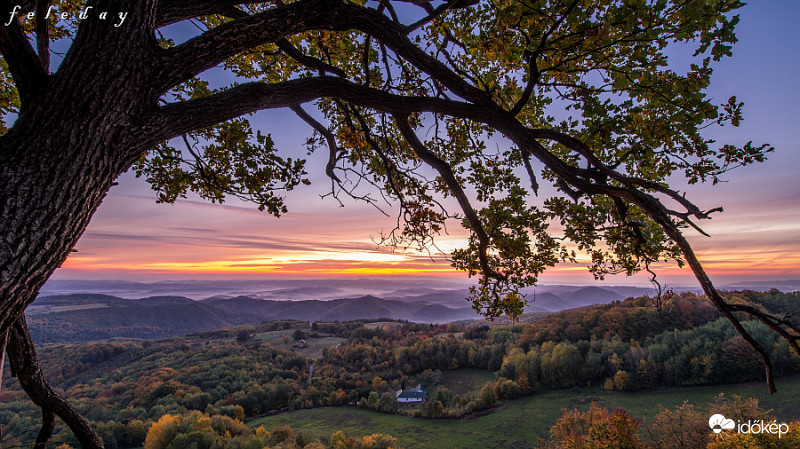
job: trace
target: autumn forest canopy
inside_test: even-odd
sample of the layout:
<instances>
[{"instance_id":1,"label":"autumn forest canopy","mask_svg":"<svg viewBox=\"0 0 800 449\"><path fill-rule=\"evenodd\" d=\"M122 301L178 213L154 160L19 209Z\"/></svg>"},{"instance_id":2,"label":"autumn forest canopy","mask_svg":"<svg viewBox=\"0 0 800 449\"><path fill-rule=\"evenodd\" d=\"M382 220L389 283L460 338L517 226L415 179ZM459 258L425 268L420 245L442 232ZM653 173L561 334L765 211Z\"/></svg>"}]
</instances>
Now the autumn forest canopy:
<instances>
[{"instance_id":1,"label":"autumn forest canopy","mask_svg":"<svg viewBox=\"0 0 800 449\"><path fill-rule=\"evenodd\" d=\"M477 278L470 299L475 310L487 317L520 315L524 302L518 290L534 284L543 270L586 253L594 276L645 271L655 278L654 263L668 261L689 266L712 304L763 360L770 391L775 391L771 355L742 323L747 316L758 320L800 354L798 326L787 317L757 306L730 302L718 293L683 233L703 233L700 222L721 209L703 210L667 180L717 183L728 170L764 160L771 147L762 141L737 145L704 137L706 127L739 126L743 105L735 96L719 104L705 95L715 63L732 55L739 2L735 0L409 1L312 0L261 2L158 0L99 2L2 1L0 36L0 113L3 119L0 141L0 280L0 333L11 329L8 350L12 366L29 394L51 420L54 412L85 438L83 447L98 447L99 441L60 397L55 398L40 372L21 368L38 365L23 313L48 278L67 257L117 176L131 168L150 183L158 201L171 202L191 194L217 203L233 197L252 201L259 209L277 216L288 210L282 193L307 183L306 151L279 152L270 136L252 123L247 115L263 109L286 108L308 124L307 150L325 154L332 201L350 196L397 212L397 228L383 236L385 245L429 248L451 220L470 231L468 246L451 253L453 267ZM188 22L197 30L187 41L168 39L169 26ZM232 81L228 86L213 85L203 76L209 69L223 70ZM672 50L693 62L680 69L669 61ZM656 308L670 297L658 289ZM89 6L96 14L80 19ZM62 14L50 18L51 5Z\"/></svg>"}]
</instances>

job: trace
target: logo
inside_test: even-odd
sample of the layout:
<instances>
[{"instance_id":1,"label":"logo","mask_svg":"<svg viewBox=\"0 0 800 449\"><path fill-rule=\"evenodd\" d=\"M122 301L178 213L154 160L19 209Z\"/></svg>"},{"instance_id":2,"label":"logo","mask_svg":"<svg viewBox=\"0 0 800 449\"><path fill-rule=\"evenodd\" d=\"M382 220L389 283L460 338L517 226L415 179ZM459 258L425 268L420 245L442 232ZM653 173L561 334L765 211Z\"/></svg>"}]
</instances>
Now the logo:
<instances>
[{"instance_id":1,"label":"logo","mask_svg":"<svg viewBox=\"0 0 800 449\"><path fill-rule=\"evenodd\" d=\"M709 421L709 425L715 434L720 434L724 430L732 430L735 428L735 424L733 420L725 418L722 414L715 414L710 417Z\"/></svg>"},{"instance_id":2,"label":"logo","mask_svg":"<svg viewBox=\"0 0 800 449\"><path fill-rule=\"evenodd\" d=\"M760 420L749 420L746 422L735 422L721 414L713 414L709 420L709 426L714 433L724 437L724 431L729 431L734 430L739 433L746 434L760 434L764 433L768 434L777 435L779 439L784 434L789 433L789 425L785 423L777 423L776 419L771 422L763 422Z\"/></svg>"}]
</instances>

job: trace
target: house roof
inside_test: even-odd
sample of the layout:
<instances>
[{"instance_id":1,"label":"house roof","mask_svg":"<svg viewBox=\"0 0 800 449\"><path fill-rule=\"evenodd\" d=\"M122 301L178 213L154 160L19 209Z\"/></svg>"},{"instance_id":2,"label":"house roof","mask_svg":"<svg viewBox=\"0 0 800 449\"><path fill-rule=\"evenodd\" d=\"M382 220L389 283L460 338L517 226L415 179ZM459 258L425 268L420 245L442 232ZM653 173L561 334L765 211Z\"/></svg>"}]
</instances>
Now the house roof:
<instances>
[{"instance_id":1,"label":"house roof","mask_svg":"<svg viewBox=\"0 0 800 449\"><path fill-rule=\"evenodd\" d=\"M423 399L426 394L425 388L418 384L415 388L407 389L402 391L397 394L397 399Z\"/></svg>"}]
</instances>

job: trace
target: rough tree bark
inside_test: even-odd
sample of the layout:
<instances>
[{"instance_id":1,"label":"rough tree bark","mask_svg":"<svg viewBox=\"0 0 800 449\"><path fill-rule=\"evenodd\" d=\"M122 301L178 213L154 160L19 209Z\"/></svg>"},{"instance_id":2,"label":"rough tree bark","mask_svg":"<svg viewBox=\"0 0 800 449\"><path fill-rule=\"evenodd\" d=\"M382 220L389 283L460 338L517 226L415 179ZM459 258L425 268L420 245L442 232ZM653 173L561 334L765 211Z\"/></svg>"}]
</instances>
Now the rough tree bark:
<instances>
[{"instance_id":1,"label":"rough tree bark","mask_svg":"<svg viewBox=\"0 0 800 449\"><path fill-rule=\"evenodd\" d=\"M102 444L76 410L52 390L43 378L23 315L24 308L34 300L42 285L67 257L116 178L132 164L140 145L119 139L120 130L156 104L148 73L152 72L154 1L143 1L130 5L132 25L125 33L114 33L110 24L98 21L81 28L69 53L57 74L47 75L36 71L31 51L13 38L16 26L0 27L0 46L20 89L22 104L18 119L11 130L0 138L0 326L0 333L12 329L8 350L11 367L27 394L43 410L43 427L37 439L37 447L45 447L54 427L53 413L62 418L75 433L84 448L101 448Z\"/></svg>"},{"instance_id":2,"label":"rough tree bark","mask_svg":"<svg viewBox=\"0 0 800 449\"><path fill-rule=\"evenodd\" d=\"M22 79L16 83L31 92L24 97L18 119L10 131L0 138L0 228L3 232L0 247L0 332L5 332L34 298L48 277L62 264L82 233L113 182L136 158L129 150L139 146L119 140L120 129L129 125L145 109L155 104L148 76L152 69L152 26L154 1L135 2L131 17L133 26L124 33L115 33L108 29L111 25L97 20L81 29L69 54L56 74ZM31 61L8 62L11 67ZM10 34L14 27L5 27L5 32Z\"/></svg>"}]
</instances>

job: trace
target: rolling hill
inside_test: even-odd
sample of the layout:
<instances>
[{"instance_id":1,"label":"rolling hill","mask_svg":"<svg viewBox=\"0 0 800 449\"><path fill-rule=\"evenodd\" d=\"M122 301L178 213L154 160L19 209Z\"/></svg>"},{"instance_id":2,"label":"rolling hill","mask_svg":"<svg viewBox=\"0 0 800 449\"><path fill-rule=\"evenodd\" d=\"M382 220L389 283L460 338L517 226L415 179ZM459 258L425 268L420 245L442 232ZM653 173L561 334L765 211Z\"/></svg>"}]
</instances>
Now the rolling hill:
<instances>
[{"instance_id":1,"label":"rolling hill","mask_svg":"<svg viewBox=\"0 0 800 449\"><path fill-rule=\"evenodd\" d=\"M39 343L78 342L107 339L116 337L156 339L244 324L250 324L273 320L332 321L384 318L434 323L441 323L477 317L469 308L455 308L424 302L405 302L386 300L371 296L365 296L327 301L310 300L302 301L283 301L265 300L242 296L230 298L216 297L202 301L176 296L161 296L130 300L108 295L90 294L42 296L28 308L27 315L33 338Z\"/></svg>"},{"instance_id":2,"label":"rolling hill","mask_svg":"<svg viewBox=\"0 0 800 449\"><path fill-rule=\"evenodd\" d=\"M328 300L281 300L243 295L218 295L200 301L181 296L165 294L137 299L126 299L110 295L89 293L41 296L26 311L33 338L40 343L92 341L117 337L156 339L244 324L250 324L273 320L330 321L384 318L429 323L446 323L454 321L480 319L464 299L469 293L464 289L445 289L422 288L392 291L387 298L368 295ZM529 303L524 313L535 315L623 299L624 295L615 288L555 286L526 292ZM628 288L624 293L642 293L646 289ZM282 292L291 297L298 290L286 289ZM321 291L318 287L310 286L305 292Z\"/></svg>"}]
</instances>

